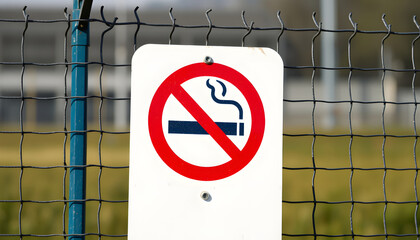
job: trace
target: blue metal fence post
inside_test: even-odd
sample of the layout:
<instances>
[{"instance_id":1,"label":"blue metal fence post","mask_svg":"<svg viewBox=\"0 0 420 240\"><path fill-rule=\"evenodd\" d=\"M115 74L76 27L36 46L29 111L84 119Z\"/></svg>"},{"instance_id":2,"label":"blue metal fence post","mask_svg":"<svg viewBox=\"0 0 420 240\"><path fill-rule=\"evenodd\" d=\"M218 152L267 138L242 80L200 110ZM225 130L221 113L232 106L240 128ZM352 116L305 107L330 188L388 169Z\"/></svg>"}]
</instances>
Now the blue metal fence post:
<instances>
[{"instance_id":1,"label":"blue metal fence post","mask_svg":"<svg viewBox=\"0 0 420 240\"><path fill-rule=\"evenodd\" d=\"M85 219L86 179L86 147L87 113L86 109L87 103L86 99L87 91L88 67L86 63L88 59L89 33L89 21L74 21L72 25L72 61L76 64L72 64L71 103L71 124L70 145L70 163L69 186L69 219L68 226L69 240L85 240ZM78 20L82 18L82 12L86 12L90 13L90 9L92 0L74 0L73 5L73 20ZM90 16L85 14L85 20Z\"/></svg>"}]
</instances>

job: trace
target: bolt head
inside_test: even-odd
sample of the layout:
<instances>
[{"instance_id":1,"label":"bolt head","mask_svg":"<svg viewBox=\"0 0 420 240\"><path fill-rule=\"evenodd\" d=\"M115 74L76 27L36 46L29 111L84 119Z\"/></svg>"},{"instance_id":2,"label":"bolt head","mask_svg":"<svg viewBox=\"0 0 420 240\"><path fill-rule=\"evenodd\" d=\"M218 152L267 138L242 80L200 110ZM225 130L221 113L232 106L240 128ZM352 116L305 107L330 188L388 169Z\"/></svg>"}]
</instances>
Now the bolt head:
<instances>
[{"instance_id":1,"label":"bolt head","mask_svg":"<svg viewBox=\"0 0 420 240\"><path fill-rule=\"evenodd\" d=\"M209 56L207 56L204 58L204 62L208 65L210 65L214 63L213 59Z\"/></svg>"},{"instance_id":2,"label":"bolt head","mask_svg":"<svg viewBox=\"0 0 420 240\"><path fill-rule=\"evenodd\" d=\"M201 191L200 197L205 201L209 201L211 200L211 196L210 193L209 193L205 191L203 191L202 193Z\"/></svg>"}]
</instances>

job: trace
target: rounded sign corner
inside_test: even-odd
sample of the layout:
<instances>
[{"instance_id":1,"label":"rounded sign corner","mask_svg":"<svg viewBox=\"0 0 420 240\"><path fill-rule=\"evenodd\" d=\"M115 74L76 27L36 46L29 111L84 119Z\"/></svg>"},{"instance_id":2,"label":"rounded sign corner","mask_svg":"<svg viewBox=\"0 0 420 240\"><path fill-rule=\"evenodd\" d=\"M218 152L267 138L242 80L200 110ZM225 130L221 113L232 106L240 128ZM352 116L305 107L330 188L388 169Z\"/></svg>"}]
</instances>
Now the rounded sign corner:
<instances>
[{"instance_id":1,"label":"rounded sign corner","mask_svg":"<svg viewBox=\"0 0 420 240\"><path fill-rule=\"evenodd\" d=\"M281 56L278 52L273 49L269 48L263 48L264 53L268 55L268 56L272 56L272 57L274 61L278 61L279 63L277 64L281 64L281 67L285 66L284 65L284 63Z\"/></svg>"},{"instance_id":2,"label":"rounded sign corner","mask_svg":"<svg viewBox=\"0 0 420 240\"><path fill-rule=\"evenodd\" d=\"M153 48L158 44L145 44L136 49L133 55L132 60L132 65L134 65L142 55L144 55L151 51L153 52Z\"/></svg>"}]
</instances>

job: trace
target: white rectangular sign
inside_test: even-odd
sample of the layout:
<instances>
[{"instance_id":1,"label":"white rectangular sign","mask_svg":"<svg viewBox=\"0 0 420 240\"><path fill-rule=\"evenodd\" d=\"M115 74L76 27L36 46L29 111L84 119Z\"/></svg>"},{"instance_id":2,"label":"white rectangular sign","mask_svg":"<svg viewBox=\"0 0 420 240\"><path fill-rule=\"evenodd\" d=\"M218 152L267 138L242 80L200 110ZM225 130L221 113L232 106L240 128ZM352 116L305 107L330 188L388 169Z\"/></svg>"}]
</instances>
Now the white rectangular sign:
<instances>
[{"instance_id":1,"label":"white rectangular sign","mask_svg":"<svg viewBox=\"0 0 420 240\"><path fill-rule=\"evenodd\" d=\"M130 165L128 240L161 240L165 239L184 240L281 240L282 172L283 64L279 55L271 49L262 48L155 45L145 45L136 51L132 61Z\"/></svg>"}]
</instances>

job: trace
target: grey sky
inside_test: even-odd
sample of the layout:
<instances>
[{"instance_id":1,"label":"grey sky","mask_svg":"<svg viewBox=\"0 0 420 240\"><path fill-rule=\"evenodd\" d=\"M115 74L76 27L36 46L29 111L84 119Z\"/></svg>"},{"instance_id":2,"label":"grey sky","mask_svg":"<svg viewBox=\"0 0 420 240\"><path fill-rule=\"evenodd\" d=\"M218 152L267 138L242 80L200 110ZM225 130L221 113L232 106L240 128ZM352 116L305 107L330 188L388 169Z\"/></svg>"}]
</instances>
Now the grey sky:
<instances>
[{"instance_id":1,"label":"grey sky","mask_svg":"<svg viewBox=\"0 0 420 240\"><path fill-rule=\"evenodd\" d=\"M176 7L200 9L216 8L234 8L244 2L243 0L228 0L230 1L222 0L117 0L93 0L93 8L98 8L103 5L107 7L115 7L116 3L125 5L130 8L137 6L144 8L163 8ZM28 6L28 8L60 8L67 7L71 8L73 4L73 0L14 0L10 1L2 0L0 2L0 8L21 8L24 6Z\"/></svg>"}]
</instances>

